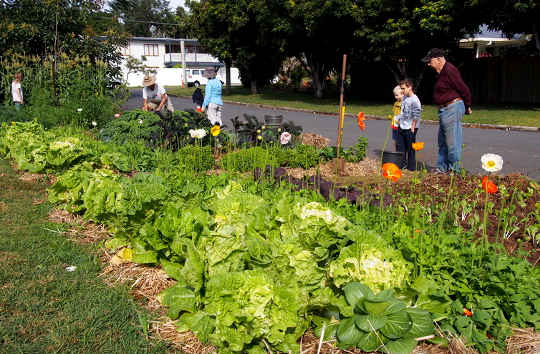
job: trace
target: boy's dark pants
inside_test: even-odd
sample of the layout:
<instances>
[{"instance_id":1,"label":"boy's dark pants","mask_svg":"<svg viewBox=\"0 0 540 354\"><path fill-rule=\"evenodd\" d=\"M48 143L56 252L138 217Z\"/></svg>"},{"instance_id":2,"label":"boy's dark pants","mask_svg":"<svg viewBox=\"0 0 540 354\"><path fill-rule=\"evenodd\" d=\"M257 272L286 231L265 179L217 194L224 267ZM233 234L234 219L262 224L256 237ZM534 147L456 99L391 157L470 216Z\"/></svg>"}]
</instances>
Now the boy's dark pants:
<instances>
[{"instance_id":1,"label":"boy's dark pants","mask_svg":"<svg viewBox=\"0 0 540 354\"><path fill-rule=\"evenodd\" d=\"M406 168L411 171L417 170L416 169L415 151L412 147L412 143L416 141L417 128L413 134L410 128L405 130L398 127L397 148L397 152L404 152L404 159L403 166L400 166L400 168Z\"/></svg>"}]
</instances>

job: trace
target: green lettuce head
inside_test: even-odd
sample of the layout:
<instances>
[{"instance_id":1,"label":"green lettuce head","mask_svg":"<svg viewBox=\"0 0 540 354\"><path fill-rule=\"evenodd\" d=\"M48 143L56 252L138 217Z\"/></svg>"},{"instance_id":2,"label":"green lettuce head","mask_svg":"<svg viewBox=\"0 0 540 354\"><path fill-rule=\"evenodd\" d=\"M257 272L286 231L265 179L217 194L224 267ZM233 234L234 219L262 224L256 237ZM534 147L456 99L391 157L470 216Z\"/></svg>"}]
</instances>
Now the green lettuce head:
<instances>
[{"instance_id":1,"label":"green lettuce head","mask_svg":"<svg viewBox=\"0 0 540 354\"><path fill-rule=\"evenodd\" d=\"M342 249L338 258L330 263L329 270L329 275L337 287L341 287L350 282L361 282L375 290L382 290L392 288L401 288L409 278L413 266L404 259L400 252L384 245L361 244L356 242L351 245Z\"/></svg>"}]
</instances>

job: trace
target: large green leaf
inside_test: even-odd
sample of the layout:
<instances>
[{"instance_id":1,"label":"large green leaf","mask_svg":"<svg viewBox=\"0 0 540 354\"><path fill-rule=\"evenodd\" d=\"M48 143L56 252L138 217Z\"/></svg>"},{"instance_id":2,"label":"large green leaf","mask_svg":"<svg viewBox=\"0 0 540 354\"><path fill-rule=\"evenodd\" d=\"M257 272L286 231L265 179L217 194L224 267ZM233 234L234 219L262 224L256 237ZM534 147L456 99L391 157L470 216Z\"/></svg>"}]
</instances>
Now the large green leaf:
<instances>
[{"instance_id":1,"label":"large green leaf","mask_svg":"<svg viewBox=\"0 0 540 354\"><path fill-rule=\"evenodd\" d=\"M370 288L363 284L358 282L352 282L348 284L343 288L347 302L353 307L363 300L365 297L373 294Z\"/></svg>"},{"instance_id":2,"label":"large green leaf","mask_svg":"<svg viewBox=\"0 0 540 354\"><path fill-rule=\"evenodd\" d=\"M364 351L369 352L375 351L378 348L384 344L385 338L381 334L376 331L371 331L361 336L361 337L357 344L357 347Z\"/></svg>"},{"instance_id":3,"label":"large green leaf","mask_svg":"<svg viewBox=\"0 0 540 354\"><path fill-rule=\"evenodd\" d=\"M429 312L418 308L407 308L406 311L411 319L412 325L410 330L407 334L407 338L417 338L426 336L434 333L434 326L432 318Z\"/></svg>"},{"instance_id":4,"label":"large green leaf","mask_svg":"<svg viewBox=\"0 0 540 354\"><path fill-rule=\"evenodd\" d=\"M159 294L158 298L163 305L169 308L168 312L168 316L172 318L172 319L176 319L182 311L195 312L197 303L195 293L191 290L187 288L180 284L178 284L165 290Z\"/></svg>"},{"instance_id":5,"label":"large green leaf","mask_svg":"<svg viewBox=\"0 0 540 354\"><path fill-rule=\"evenodd\" d=\"M359 306L356 307L359 308L363 311L368 314L381 314L390 306L390 302L377 302L365 301Z\"/></svg>"},{"instance_id":6,"label":"large green leaf","mask_svg":"<svg viewBox=\"0 0 540 354\"><path fill-rule=\"evenodd\" d=\"M355 317L351 317L353 318L348 318L340 322L339 326L337 330L337 336L341 345L350 346L354 346L362 338L365 333L360 331L355 324Z\"/></svg>"},{"instance_id":7,"label":"large green leaf","mask_svg":"<svg viewBox=\"0 0 540 354\"><path fill-rule=\"evenodd\" d=\"M381 332L387 337L391 339L395 339L400 338L411 328L412 324L409 316L406 311L399 311L386 316L386 324L381 328Z\"/></svg>"},{"instance_id":8,"label":"large green leaf","mask_svg":"<svg viewBox=\"0 0 540 354\"><path fill-rule=\"evenodd\" d=\"M363 315L361 316L357 316L355 322L359 329L364 330L362 331L368 332L373 330L377 330L383 327L386 323L386 318L381 315Z\"/></svg>"},{"instance_id":9,"label":"large green leaf","mask_svg":"<svg viewBox=\"0 0 540 354\"><path fill-rule=\"evenodd\" d=\"M393 341L391 341L385 344L385 350L382 351L385 352L392 354L408 354L412 353L412 352L417 345L417 341L413 339L402 339L404 338Z\"/></svg>"}]
</instances>

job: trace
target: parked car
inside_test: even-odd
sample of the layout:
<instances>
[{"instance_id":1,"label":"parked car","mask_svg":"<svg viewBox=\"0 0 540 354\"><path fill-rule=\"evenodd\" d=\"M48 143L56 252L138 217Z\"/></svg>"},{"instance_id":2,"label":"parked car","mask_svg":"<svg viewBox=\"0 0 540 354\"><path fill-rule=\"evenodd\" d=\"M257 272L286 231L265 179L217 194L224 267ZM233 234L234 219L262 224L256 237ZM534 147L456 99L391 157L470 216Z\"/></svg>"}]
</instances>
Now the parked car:
<instances>
[{"instance_id":1,"label":"parked car","mask_svg":"<svg viewBox=\"0 0 540 354\"><path fill-rule=\"evenodd\" d=\"M193 87L198 87L201 85L206 85L208 80L208 79L203 76L204 74L204 69L186 69L186 74L188 87L195 86Z\"/></svg>"}]
</instances>

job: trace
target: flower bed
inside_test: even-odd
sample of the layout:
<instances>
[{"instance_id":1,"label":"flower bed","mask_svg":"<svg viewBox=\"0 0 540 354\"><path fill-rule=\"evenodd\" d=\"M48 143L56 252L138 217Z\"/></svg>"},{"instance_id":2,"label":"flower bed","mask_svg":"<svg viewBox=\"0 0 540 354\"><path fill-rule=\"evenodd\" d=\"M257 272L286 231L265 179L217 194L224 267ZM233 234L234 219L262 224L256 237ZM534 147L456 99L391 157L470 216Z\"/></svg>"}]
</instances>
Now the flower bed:
<instances>
[{"instance_id":1,"label":"flower bed","mask_svg":"<svg viewBox=\"0 0 540 354\"><path fill-rule=\"evenodd\" d=\"M503 349L512 327L539 327L540 290L530 284L539 284L539 270L520 258L507 256L496 243L475 242L479 226L490 234L492 221L482 215L496 215L498 205L528 205L529 221L538 215L538 190L535 184L491 178L498 187L498 193L484 193L479 177L427 180L432 185L414 181L415 174L405 183L396 170L388 169L386 175L399 181L395 183L385 181L353 187L366 198L354 198L354 206L343 199L326 201L320 193L309 189L296 190L275 183L274 177L255 181L250 176L234 173L209 175L199 168L201 159L211 153L202 151L179 165L180 157L169 151L129 150L95 140L82 131L62 128L47 132L34 123L18 123L0 128L0 153L16 160L19 168L58 173L57 182L49 189L49 200L92 221L105 224L115 236L105 244L124 260L162 267L177 283L159 295L162 304L168 306L170 318L178 319L178 330L192 330L201 341L217 346L221 352L262 353L268 351L299 352L298 339L310 328L325 341L334 337L341 348L357 347L365 351L411 352L419 342L428 341L444 344L455 335L482 352ZM139 165L146 166L147 172L128 177L117 172ZM512 229L507 222L520 213L515 208L499 215L509 233ZM298 180L303 188L323 183L313 178L313 182ZM469 223L469 229L456 220L456 214ZM511 191L513 186L510 199L502 199L504 189ZM500 204L493 202L501 192ZM470 206L475 197L478 204Z\"/></svg>"}]
</instances>

